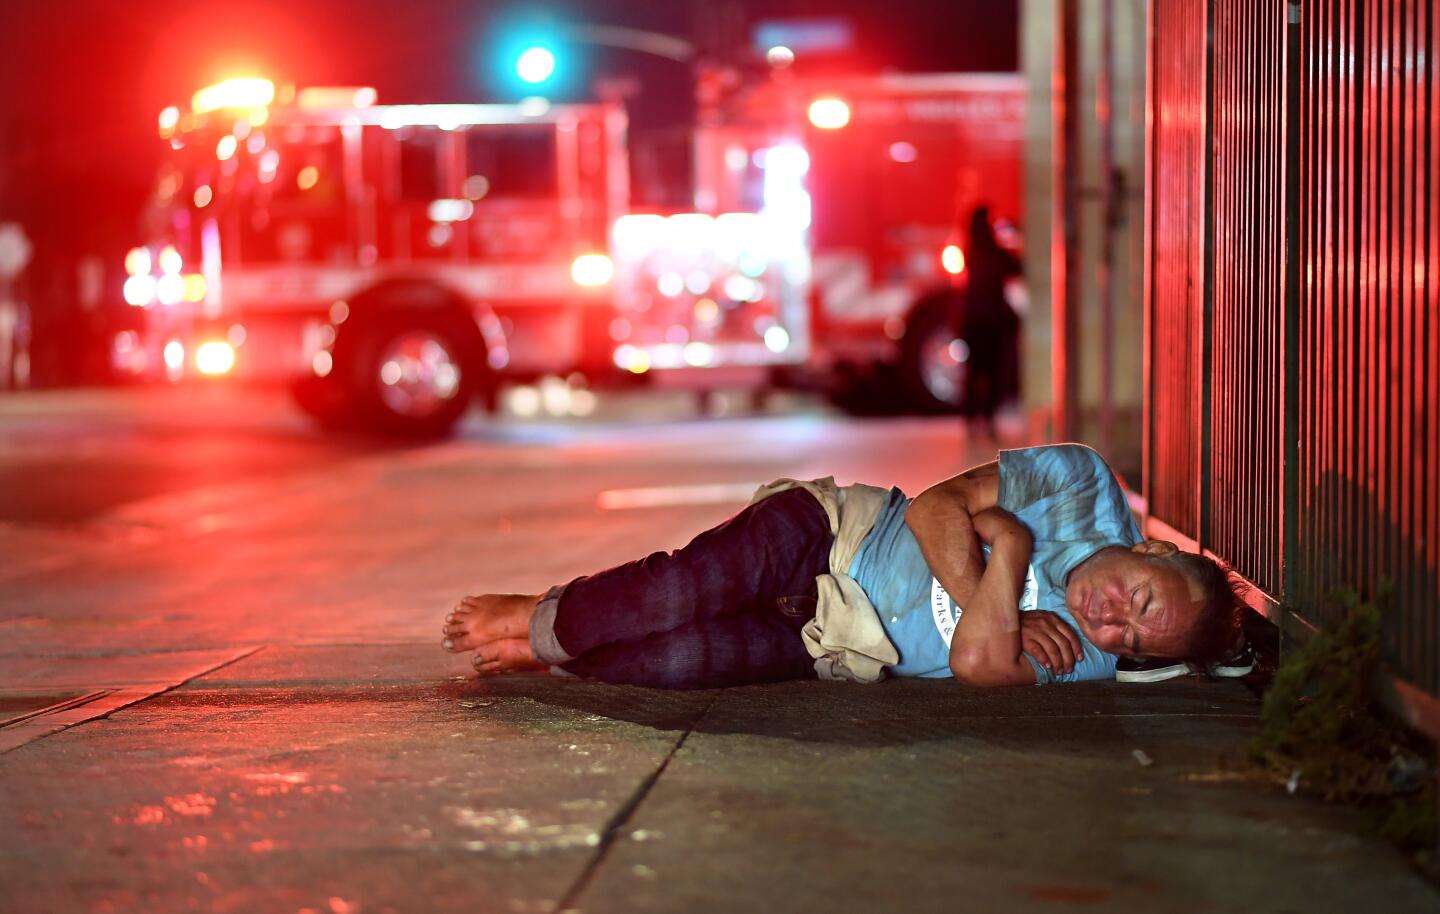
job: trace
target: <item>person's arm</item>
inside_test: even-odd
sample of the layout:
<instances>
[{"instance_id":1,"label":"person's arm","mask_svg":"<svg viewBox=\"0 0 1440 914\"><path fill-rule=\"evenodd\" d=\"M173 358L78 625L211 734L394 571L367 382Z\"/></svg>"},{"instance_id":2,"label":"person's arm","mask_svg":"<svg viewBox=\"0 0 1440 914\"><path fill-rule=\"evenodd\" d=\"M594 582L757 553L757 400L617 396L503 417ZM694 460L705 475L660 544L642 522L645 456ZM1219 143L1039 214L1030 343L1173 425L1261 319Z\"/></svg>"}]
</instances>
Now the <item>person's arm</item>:
<instances>
[{"instance_id":1,"label":"person's arm","mask_svg":"<svg viewBox=\"0 0 1440 914\"><path fill-rule=\"evenodd\" d=\"M979 583L958 622L951 642L950 667L956 679L968 685L986 687L1032 684L1036 681L1035 670L1023 656L1019 603L1033 547L1033 538L1028 529L1011 513L996 507L977 513L973 519L974 530L992 549Z\"/></svg>"},{"instance_id":2,"label":"person's arm","mask_svg":"<svg viewBox=\"0 0 1440 914\"><path fill-rule=\"evenodd\" d=\"M999 491L998 462L991 461L930 487L914 499L906 511L906 523L917 542L929 568L958 605L968 606L985 570L983 556L972 520L972 516L996 505Z\"/></svg>"}]
</instances>

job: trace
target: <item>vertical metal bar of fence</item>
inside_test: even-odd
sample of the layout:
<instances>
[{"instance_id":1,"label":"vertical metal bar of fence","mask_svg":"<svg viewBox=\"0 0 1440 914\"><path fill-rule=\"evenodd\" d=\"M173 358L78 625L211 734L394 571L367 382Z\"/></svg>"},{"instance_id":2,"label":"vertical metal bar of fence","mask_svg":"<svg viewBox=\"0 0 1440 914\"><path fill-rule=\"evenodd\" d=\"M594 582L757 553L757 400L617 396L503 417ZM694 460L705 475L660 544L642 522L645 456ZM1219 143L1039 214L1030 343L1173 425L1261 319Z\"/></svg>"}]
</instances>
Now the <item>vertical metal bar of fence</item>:
<instances>
[{"instance_id":1,"label":"vertical metal bar of fence","mask_svg":"<svg viewBox=\"0 0 1440 914\"><path fill-rule=\"evenodd\" d=\"M1196 541L1203 550L1212 540L1212 483L1214 468L1212 441L1214 304L1215 284L1215 120L1215 0L1205 0L1203 20L1204 51L1202 77L1203 89L1200 168L1201 172L1201 289L1196 377L1199 385L1197 468L1195 492Z\"/></svg>"},{"instance_id":2,"label":"vertical metal bar of fence","mask_svg":"<svg viewBox=\"0 0 1440 914\"><path fill-rule=\"evenodd\" d=\"M1425 568L1433 575L1440 571L1440 415L1435 406L1440 398L1440 314L1436 311L1440 297L1440 141L1440 64L1435 59L1440 50L1440 19L1433 3L1425 4L1426 22L1423 27L1425 70L1419 75L1427 90L1422 132L1424 139L1424 198L1427 209L1423 222L1425 258L1421 291L1424 303L1422 328L1420 333L1422 357L1417 361L1421 369L1420 386L1424 392L1422 402L1431 408L1419 410L1422 423L1420 459L1426 469L1417 500L1421 508L1422 550L1417 591L1425 588ZM1421 625L1421 643L1429 646L1425 659L1431 670L1440 670L1440 608L1428 615L1428 625ZM1432 679L1432 695L1440 695L1440 671Z\"/></svg>"},{"instance_id":3,"label":"vertical metal bar of fence","mask_svg":"<svg viewBox=\"0 0 1440 914\"><path fill-rule=\"evenodd\" d=\"M1060 230L1063 264L1059 281L1060 293L1054 301L1055 364L1054 378L1059 390L1055 400L1054 425L1057 435L1064 440L1074 437L1081 425L1080 402L1079 314L1081 285L1079 270L1079 215L1078 206L1081 157L1079 153L1080 132L1079 87L1079 38L1080 0L1062 0L1060 7L1060 38L1058 50L1062 72L1059 122L1061 126L1060 158Z\"/></svg>"},{"instance_id":4,"label":"vertical metal bar of fence","mask_svg":"<svg viewBox=\"0 0 1440 914\"><path fill-rule=\"evenodd\" d=\"M1369 3L1362 5L1363 15L1358 18L1362 62L1357 124L1360 130L1355 244L1359 256L1351 318L1351 359L1352 385L1347 391L1346 406L1354 415L1355 438L1353 442L1352 471L1344 490L1347 526L1355 527L1362 517L1365 490L1374 490L1372 418L1373 388L1371 353L1376 288L1375 235L1375 208L1379 193L1376 165L1378 158L1378 55L1375 48L1376 32L1374 19L1379 4ZM1361 527L1352 545L1356 560L1348 580L1363 582L1371 579L1373 571L1373 534Z\"/></svg>"},{"instance_id":5,"label":"vertical metal bar of fence","mask_svg":"<svg viewBox=\"0 0 1440 914\"><path fill-rule=\"evenodd\" d=\"M1302 428L1300 390L1304 368L1300 313L1301 155L1301 82L1304 75L1301 50L1303 16L1300 2L1289 0L1286 5L1284 56L1285 99L1284 200L1283 362L1282 506L1280 556L1280 576L1282 593L1291 594L1298 592L1301 566L1295 545L1298 541L1300 525L1300 479L1302 472L1300 457Z\"/></svg>"},{"instance_id":6,"label":"vertical metal bar of fence","mask_svg":"<svg viewBox=\"0 0 1440 914\"><path fill-rule=\"evenodd\" d=\"M1375 7L1377 56L1376 72L1377 120L1374 216L1374 239L1372 257L1375 273L1372 295L1369 355L1371 401L1369 405L1371 477L1373 481L1371 560L1373 579L1381 586L1390 586L1393 567L1390 546L1395 520L1393 496L1394 474L1389 430L1394 409L1389 375L1396 354L1391 337L1397 288L1394 263L1398 236L1396 186L1397 172L1403 163L1397 162L1398 106L1404 80L1392 78L1396 45L1396 2ZM1396 657L1396 626L1390 625L1384 633L1387 654Z\"/></svg>"},{"instance_id":7,"label":"vertical metal bar of fence","mask_svg":"<svg viewBox=\"0 0 1440 914\"><path fill-rule=\"evenodd\" d=\"M1421 73L1421 25L1420 4L1413 4L1407 27L1406 53L1407 83L1412 87L1409 104L1404 105L1406 122L1405 141L1411 168L1401 170L1407 181L1403 192L1409 215L1402 223L1408 227L1401 259L1402 269L1400 279L1404 295L1404 314L1399 327L1399 351L1407 357L1399 372L1399 411L1404 416L1413 416L1418 420L1421 411L1416 397L1417 317L1424 307L1424 300L1418 296L1413 275L1407 280L1405 265L1418 263L1423 253L1421 242L1421 210L1425 199L1419 196L1423 166L1420 143L1422 102L1425 96ZM1396 584L1400 598L1408 603L1418 596L1415 591L1416 550L1407 546L1423 537L1422 528L1416 522L1417 500L1410 499L1398 506L1401 522L1395 549L1400 561ZM1414 492L1417 487L1416 463L1404 456L1416 453L1416 430L1413 422L1403 422L1399 434L1398 452L1401 456L1401 474L1400 487L1403 492ZM1408 658L1410 667L1423 666L1423 650L1417 650Z\"/></svg>"},{"instance_id":8,"label":"vertical metal bar of fence","mask_svg":"<svg viewBox=\"0 0 1440 914\"><path fill-rule=\"evenodd\" d=\"M1142 342L1141 493L1148 512L1155 503L1153 448L1154 422L1154 338L1155 334L1154 301L1155 270L1153 260L1154 245L1152 235L1157 224L1156 213L1157 199L1155 174L1156 136L1154 109L1157 97L1155 86L1158 70L1155 57L1157 48L1156 3L1146 3L1145 19L1144 124L1144 217L1141 260L1143 300L1142 305Z\"/></svg>"}]
</instances>

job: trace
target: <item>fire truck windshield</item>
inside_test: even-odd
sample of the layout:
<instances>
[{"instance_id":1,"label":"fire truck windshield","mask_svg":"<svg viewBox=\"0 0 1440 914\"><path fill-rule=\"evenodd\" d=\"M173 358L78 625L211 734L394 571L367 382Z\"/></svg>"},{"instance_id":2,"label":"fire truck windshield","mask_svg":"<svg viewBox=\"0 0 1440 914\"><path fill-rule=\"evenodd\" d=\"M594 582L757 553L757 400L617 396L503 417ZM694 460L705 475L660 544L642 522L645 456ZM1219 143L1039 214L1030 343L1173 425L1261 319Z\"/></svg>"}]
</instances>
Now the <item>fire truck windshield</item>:
<instances>
[{"instance_id":1,"label":"fire truck windshield","mask_svg":"<svg viewBox=\"0 0 1440 914\"><path fill-rule=\"evenodd\" d=\"M504 131L490 130L477 126L466 131L467 196L473 199L517 197L526 198L553 198L557 195L554 130L542 127L511 128Z\"/></svg>"},{"instance_id":2,"label":"fire truck windshield","mask_svg":"<svg viewBox=\"0 0 1440 914\"><path fill-rule=\"evenodd\" d=\"M563 204L557 161L557 131L554 124L471 124L452 129L420 124L387 129L363 128L349 132L337 123L306 123L303 115L281 113L261 128L219 117L180 136L154 196L159 217L151 233L173 237L182 248L194 247L192 235L205 215L223 218L225 257L231 264L317 260L332 262L354 259L361 248L351 236L355 225L346 213L368 199L401 213L411 206L434 222L418 240L425 247L445 251L454 237L453 221L472 223L471 252L534 257L548 252L557 229L556 202ZM583 193L587 181L600 188L603 159L583 149L576 162ZM570 130L583 135L588 124Z\"/></svg>"}]
</instances>

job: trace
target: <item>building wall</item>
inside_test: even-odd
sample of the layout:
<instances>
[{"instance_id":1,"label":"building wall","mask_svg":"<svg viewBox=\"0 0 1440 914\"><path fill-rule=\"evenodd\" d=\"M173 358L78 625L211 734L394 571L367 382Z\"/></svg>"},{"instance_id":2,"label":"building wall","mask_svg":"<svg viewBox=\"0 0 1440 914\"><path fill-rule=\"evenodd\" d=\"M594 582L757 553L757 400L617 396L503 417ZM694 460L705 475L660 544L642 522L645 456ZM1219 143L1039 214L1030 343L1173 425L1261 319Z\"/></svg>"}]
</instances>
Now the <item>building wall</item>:
<instances>
[{"instance_id":1,"label":"building wall","mask_svg":"<svg viewBox=\"0 0 1440 914\"><path fill-rule=\"evenodd\" d=\"M1029 81L1026 181L1026 272L1031 304L1025 323L1025 399L1038 436L1086 441L1094 445L1138 485L1140 473L1143 384L1143 309L1141 260L1144 222L1145 4L1142 0L1028 0L1021 7L1022 67Z\"/></svg>"},{"instance_id":2,"label":"building wall","mask_svg":"<svg viewBox=\"0 0 1440 914\"><path fill-rule=\"evenodd\" d=\"M1062 246L1059 195L1061 171L1059 135L1055 128L1056 113L1062 103L1057 60L1059 52L1060 24L1052 3L1042 0L1023 0L1020 10L1021 69L1027 84L1024 178L1025 244L1024 270L1029 306L1023 322L1021 379L1023 404L1032 426L1031 437L1042 441L1055 436L1057 376L1063 367L1056 344L1054 313L1057 284L1063 284L1063 263L1053 255Z\"/></svg>"}]
</instances>

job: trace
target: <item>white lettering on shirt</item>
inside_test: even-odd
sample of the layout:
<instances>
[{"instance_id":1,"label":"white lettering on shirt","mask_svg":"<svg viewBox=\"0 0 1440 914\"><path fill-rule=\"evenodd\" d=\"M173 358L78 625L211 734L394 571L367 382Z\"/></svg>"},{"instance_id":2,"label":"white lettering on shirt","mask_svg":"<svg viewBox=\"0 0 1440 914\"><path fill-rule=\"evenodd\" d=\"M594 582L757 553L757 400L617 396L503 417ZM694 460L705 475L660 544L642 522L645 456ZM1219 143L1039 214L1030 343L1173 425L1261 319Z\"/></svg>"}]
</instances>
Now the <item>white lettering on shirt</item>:
<instances>
[{"instance_id":1,"label":"white lettering on shirt","mask_svg":"<svg viewBox=\"0 0 1440 914\"><path fill-rule=\"evenodd\" d=\"M932 578L931 597L932 616L938 632L948 648L951 643L955 629L964 610L956 605L937 578ZM1038 602L1038 583L1033 565L1027 567L1026 577L1019 603L1020 612L1035 610Z\"/></svg>"}]
</instances>

